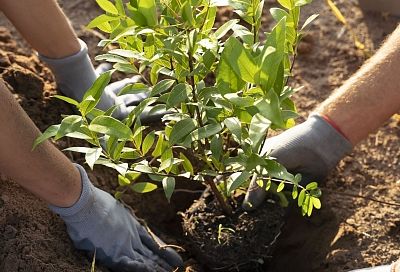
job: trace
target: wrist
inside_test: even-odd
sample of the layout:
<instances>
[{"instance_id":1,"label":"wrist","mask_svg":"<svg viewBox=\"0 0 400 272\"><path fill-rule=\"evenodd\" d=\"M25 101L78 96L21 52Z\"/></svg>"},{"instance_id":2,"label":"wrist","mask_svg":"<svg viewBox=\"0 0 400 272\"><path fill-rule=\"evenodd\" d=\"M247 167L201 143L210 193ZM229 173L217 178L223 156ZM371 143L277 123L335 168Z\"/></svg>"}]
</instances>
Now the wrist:
<instances>
[{"instance_id":1,"label":"wrist","mask_svg":"<svg viewBox=\"0 0 400 272\"><path fill-rule=\"evenodd\" d=\"M312 140L313 145L313 149L318 152L321 158L327 165L329 169L331 169L336 166L337 163L351 151L353 147L350 141L343 135L329 122L318 113L311 114L306 122L310 136Z\"/></svg>"},{"instance_id":2,"label":"wrist","mask_svg":"<svg viewBox=\"0 0 400 272\"><path fill-rule=\"evenodd\" d=\"M78 164L74 164L77 169L79 170L81 179L82 188L80 196L76 203L71 206L66 208L53 205L49 205L50 210L59 215L65 220L76 222L81 221L85 219L87 214L90 210L94 202L94 193L95 187L91 183L84 168Z\"/></svg>"},{"instance_id":3,"label":"wrist","mask_svg":"<svg viewBox=\"0 0 400 272\"><path fill-rule=\"evenodd\" d=\"M321 117L330 125L335 129L336 129L336 131L349 141L349 139L342 130L336 122L331 119L328 115L323 114L319 114L320 118Z\"/></svg>"}]
</instances>

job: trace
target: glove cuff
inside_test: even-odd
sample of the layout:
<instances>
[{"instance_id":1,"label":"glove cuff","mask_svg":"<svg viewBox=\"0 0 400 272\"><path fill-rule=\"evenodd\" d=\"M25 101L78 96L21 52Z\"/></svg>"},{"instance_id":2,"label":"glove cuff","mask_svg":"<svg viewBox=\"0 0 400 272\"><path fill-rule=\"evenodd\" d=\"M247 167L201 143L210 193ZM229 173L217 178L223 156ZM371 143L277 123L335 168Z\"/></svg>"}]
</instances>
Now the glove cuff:
<instances>
[{"instance_id":1,"label":"glove cuff","mask_svg":"<svg viewBox=\"0 0 400 272\"><path fill-rule=\"evenodd\" d=\"M40 54L38 54L39 59L44 62L51 70L55 76L58 87L63 94L76 100L81 101L86 91L91 87L97 76L88 54L88 48L85 42L79 39L79 41L81 48L76 54L63 58L57 59L49 58Z\"/></svg>"},{"instance_id":2,"label":"glove cuff","mask_svg":"<svg viewBox=\"0 0 400 272\"><path fill-rule=\"evenodd\" d=\"M50 210L51 210L55 213L60 215L65 221L72 221L77 222L81 221L86 218L86 214L90 211L90 207L94 204L94 191L95 187L91 183L84 168L78 164L74 164L79 171L81 177L82 189L80 197L76 203L72 206L67 208L60 207L52 205L49 205Z\"/></svg>"},{"instance_id":3,"label":"glove cuff","mask_svg":"<svg viewBox=\"0 0 400 272\"><path fill-rule=\"evenodd\" d=\"M311 114L306 122L315 136L321 139L322 146L316 146L316 148L321 148L320 154L323 159L327 164L329 168L333 168L339 161L349 153L350 153L353 148L352 144L334 127L329 123L320 115L316 113Z\"/></svg>"}]
</instances>

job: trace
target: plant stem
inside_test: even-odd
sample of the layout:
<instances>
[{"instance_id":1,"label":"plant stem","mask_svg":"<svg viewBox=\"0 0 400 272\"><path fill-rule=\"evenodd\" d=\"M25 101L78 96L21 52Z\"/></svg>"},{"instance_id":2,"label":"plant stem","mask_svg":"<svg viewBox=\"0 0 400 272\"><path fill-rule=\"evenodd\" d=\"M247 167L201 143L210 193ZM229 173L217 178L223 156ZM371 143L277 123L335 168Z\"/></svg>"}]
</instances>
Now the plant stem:
<instances>
[{"instance_id":1,"label":"plant stem","mask_svg":"<svg viewBox=\"0 0 400 272\"><path fill-rule=\"evenodd\" d=\"M214 180L212 179L205 179L205 181L210 188L217 200L225 214L230 215L232 215L232 207L226 202L221 193L216 186Z\"/></svg>"},{"instance_id":2,"label":"plant stem","mask_svg":"<svg viewBox=\"0 0 400 272\"><path fill-rule=\"evenodd\" d=\"M198 101L196 92L196 88L194 79L194 75L192 74L194 69L193 64L193 59L191 50L190 48L189 57L189 71L191 75L189 78L189 82L192 88L193 101L198 105L195 105L195 109L197 117L200 127L203 127L203 123L200 111L198 104Z\"/></svg>"},{"instance_id":3,"label":"plant stem","mask_svg":"<svg viewBox=\"0 0 400 272\"><path fill-rule=\"evenodd\" d=\"M214 179L210 178L205 178L205 182L210 188L217 200L225 214L230 215L232 214L232 209L230 205L225 201L223 196L216 186L215 183ZM132 169L134 171L143 174L152 174L164 177L168 177L181 178L187 180L192 180L190 178L182 177L184 176L175 175L160 173L152 173L144 172Z\"/></svg>"}]
</instances>

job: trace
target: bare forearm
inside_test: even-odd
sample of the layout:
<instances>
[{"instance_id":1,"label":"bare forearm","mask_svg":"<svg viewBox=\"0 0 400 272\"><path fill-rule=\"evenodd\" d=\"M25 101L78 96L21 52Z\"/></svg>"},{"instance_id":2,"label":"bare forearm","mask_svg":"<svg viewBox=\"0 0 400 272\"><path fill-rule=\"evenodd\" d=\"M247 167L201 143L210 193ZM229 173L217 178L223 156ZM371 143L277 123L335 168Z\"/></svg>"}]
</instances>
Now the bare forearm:
<instances>
[{"instance_id":1,"label":"bare forearm","mask_svg":"<svg viewBox=\"0 0 400 272\"><path fill-rule=\"evenodd\" d=\"M40 135L40 132L15 100L12 95L0 80L0 123L1 127L0 140L0 172L11 178L22 186L46 201L51 204L65 207L72 206L79 197L81 190L80 174L70 161L56 148L48 141L39 146L32 152L33 141Z\"/></svg>"},{"instance_id":2,"label":"bare forearm","mask_svg":"<svg viewBox=\"0 0 400 272\"><path fill-rule=\"evenodd\" d=\"M348 80L324 102L320 106L316 111L328 117L335 122L350 141L354 145L368 136L368 134L376 130L386 120L391 116L400 110L400 25L384 44L378 52L354 75Z\"/></svg>"},{"instance_id":3,"label":"bare forearm","mask_svg":"<svg viewBox=\"0 0 400 272\"><path fill-rule=\"evenodd\" d=\"M80 46L76 36L72 28L67 19L55 0L0 0L0 9L8 18L18 30L25 39L30 43L33 48L43 55L52 58L61 58L72 55L80 50Z\"/></svg>"}]
</instances>

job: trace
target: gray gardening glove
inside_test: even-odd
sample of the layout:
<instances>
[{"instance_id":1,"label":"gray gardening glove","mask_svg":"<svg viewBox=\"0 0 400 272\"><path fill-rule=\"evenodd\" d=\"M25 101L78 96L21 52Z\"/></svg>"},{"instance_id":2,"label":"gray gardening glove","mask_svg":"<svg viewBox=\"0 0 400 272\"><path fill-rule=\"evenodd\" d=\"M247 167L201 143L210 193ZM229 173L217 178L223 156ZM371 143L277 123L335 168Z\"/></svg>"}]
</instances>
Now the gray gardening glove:
<instances>
[{"instance_id":1,"label":"gray gardening glove","mask_svg":"<svg viewBox=\"0 0 400 272\"><path fill-rule=\"evenodd\" d=\"M81 101L86 91L89 89L100 74L108 70L111 66L108 64L102 64L95 70L89 57L87 45L80 39L81 50L77 54L60 59L52 59L39 54L40 59L46 63L50 68L55 76L58 86L63 94L78 101ZM121 89L128 84L136 83L140 80L140 76L135 76L111 84L105 88L100 101L97 106L97 108L105 111L117 104L118 106L114 113L114 117L122 120L128 115L133 108L132 106L139 104L139 102L146 98L145 93L123 95L117 96ZM152 120L160 120L163 114L158 113L155 118L151 116L147 117ZM144 116L142 119L146 120L147 116Z\"/></svg>"},{"instance_id":2,"label":"gray gardening glove","mask_svg":"<svg viewBox=\"0 0 400 272\"><path fill-rule=\"evenodd\" d=\"M52 206L49 208L54 212L59 214L66 224L68 233L77 248L83 250L91 252L96 252L96 258L102 263L118 272L129 271L147 272L158 271L172 271L183 264L181 257L173 250L169 248L161 248L165 245L157 236L151 236L147 231L137 220L134 214L127 209L109 194L93 186L90 181L84 169L80 166L76 165L80 172L82 183L82 192L79 200L71 208L63 208Z\"/></svg>"},{"instance_id":3,"label":"gray gardening glove","mask_svg":"<svg viewBox=\"0 0 400 272\"><path fill-rule=\"evenodd\" d=\"M272 150L271 156L276 158L289 172L302 174L302 182L319 181L324 180L327 175L347 153L351 151L352 147L351 143L321 117L315 114L309 117L307 121L288 130L277 136L267 139L260 154L264 155ZM256 180L252 180L243 203L243 209L248 211L256 209L263 201L266 195L266 191L257 185Z\"/></svg>"},{"instance_id":4,"label":"gray gardening glove","mask_svg":"<svg viewBox=\"0 0 400 272\"><path fill-rule=\"evenodd\" d=\"M350 272L396 272L400 271L396 269L400 268L394 264L393 263L393 268L392 270L392 265L386 265L374 267L368 268L360 269L349 271Z\"/></svg>"}]
</instances>

